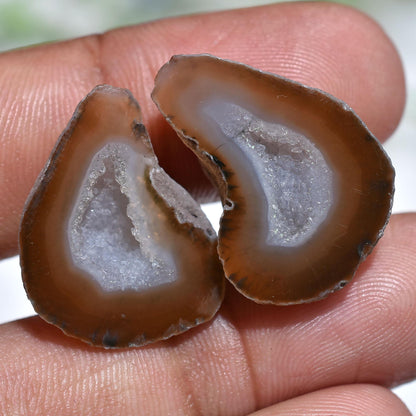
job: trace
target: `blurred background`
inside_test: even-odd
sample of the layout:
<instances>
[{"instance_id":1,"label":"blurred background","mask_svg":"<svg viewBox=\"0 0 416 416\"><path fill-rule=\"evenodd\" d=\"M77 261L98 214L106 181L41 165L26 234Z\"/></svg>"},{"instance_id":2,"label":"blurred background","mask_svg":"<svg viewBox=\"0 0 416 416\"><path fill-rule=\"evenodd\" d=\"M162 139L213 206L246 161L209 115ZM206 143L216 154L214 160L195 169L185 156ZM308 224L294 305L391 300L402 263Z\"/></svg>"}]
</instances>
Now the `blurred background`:
<instances>
[{"instance_id":1,"label":"blurred background","mask_svg":"<svg viewBox=\"0 0 416 416\"><path fill-rule=\"evenodd\" d=\"M105 31L117 27L176 15L273 3L277 1L257 0L59 0L0 0L0 51L37 43L74 37ZM393 161L397 174L394 212L416 211L416 141L414 136L416 131L416 0L352 0L338 2L356 7L370 15L381 24L397 46L404 63L408 90L408 99L404 117L399 127L385 147ZM35 314L25 295L21 282L18 257L0 261L0 324ZM393 389L407 404L413 415L416 415L416 381ZM211 204L204 208L213 222L217 225L221 210L219 205Z\"/></svg>"}]
</instances>

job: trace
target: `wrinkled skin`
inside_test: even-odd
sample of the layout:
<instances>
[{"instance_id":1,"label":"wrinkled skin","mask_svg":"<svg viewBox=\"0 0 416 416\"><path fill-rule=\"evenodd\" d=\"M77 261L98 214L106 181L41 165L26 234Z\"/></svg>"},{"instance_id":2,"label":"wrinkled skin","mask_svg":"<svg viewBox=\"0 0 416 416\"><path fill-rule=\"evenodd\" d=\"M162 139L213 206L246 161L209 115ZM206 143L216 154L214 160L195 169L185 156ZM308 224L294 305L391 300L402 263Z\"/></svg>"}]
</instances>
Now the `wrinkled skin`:
<instances>
[{"instance_id":1,"label":"wrinkled skin","mask_svg":"<svg viewBox=\"0 0 416 416\"><path fill-rule=\"evenodd\" d=\"M0 414L114 415L246 415L256 411L258 415L410 415L405 407L386 387L414 378L416 373L416 215L410 213L393 216L384 237L369 258L360 268L354 281L342 291L318 303L289 307L260 306L247 300L230 288L222 309L213 321L178 337L148 347L114 352L95 349L63 335L59 330L36 317L0 326ZM0 54L0 247L3 257L16 252L19 219L25 198L53 145L81 98L97 84L104 83L129 88L139 101L161 162L176 178L201 198L209 198L213 193L194 159L177 141L150 100L153 78L160 66L174 54L206 52L276 73L325 90L347 102L381 141L387 139L398 123L404 107L404 79L400 60L392 44L377 24L356 11L330 3L296 3L171 19L114 31L101 35Z\"/></svg>"}]
</instances>

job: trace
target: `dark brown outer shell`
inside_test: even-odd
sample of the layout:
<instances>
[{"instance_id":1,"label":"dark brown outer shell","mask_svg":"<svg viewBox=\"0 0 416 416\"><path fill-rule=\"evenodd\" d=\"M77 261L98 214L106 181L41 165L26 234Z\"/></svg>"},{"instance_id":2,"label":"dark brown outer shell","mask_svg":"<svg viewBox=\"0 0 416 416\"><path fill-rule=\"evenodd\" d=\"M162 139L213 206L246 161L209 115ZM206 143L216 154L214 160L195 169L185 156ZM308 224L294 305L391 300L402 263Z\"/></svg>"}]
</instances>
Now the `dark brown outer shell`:
<instances>
[{"instance_id":1,"label":"dark brown outer shell","mask_svg":"<svg viewBox=\"0 0 416 416\"><path fill-rule=\"evenodd\" d=\"M259 303L288 304L302 303L320 299L329 293L344 286L353 276L358 265L370 252L382 234L390 216L394 186L394 170L388 157L380 144L354 112L344 103L322 91L304 86L293 81L240 64L207 55L175 56L158 72L152 96L157 106L187 146L194 150L218 186L225 208L220 225L218 250L227 277L241 293ZM205 130L203 116L198 112L199 104L218 94L231 102L238 101L239 105L245 100L247 106L268 120L275 120L305 134L326 156L338 177L337 201L326 221L306 244L294 248L265 246L258 230L263 227L264 218L257 218L259 201L250 200L243 170L237 170L233 153L227 150L233 144L219 145ZM198 87L193 88L193 84L198 82Z\"/></svg>"},{"instance_id":2,"label":"dark brown outer shell","mask_svg":"<svg viewBox=\"0 0 416 416\"><path fill-rule=\"evenodd\" d=\"M188 224L179 224L169 206L165 207L166 215L171 216L172 233L178 237L172 244L182 272L179 279L173 283L141 292L130 290L106 293L81 270L74 267L68 256L65 233L65 224L82 176L92 156L105 142L117 136L146 152L153 152L144 126L140 124L141 114L137 103L128 91L108 86L98 86L80 103L73 117L61 137L27 201L21 224L20 237L20 251L23 280L28 296L39 315L68 334L93 345L109 348L118 347L139 346L175 335L210 319L220 307L224 293L224 281L222 269L217 257L215 233L209 239L203 231Z\"/></svg>"}]
</instances>

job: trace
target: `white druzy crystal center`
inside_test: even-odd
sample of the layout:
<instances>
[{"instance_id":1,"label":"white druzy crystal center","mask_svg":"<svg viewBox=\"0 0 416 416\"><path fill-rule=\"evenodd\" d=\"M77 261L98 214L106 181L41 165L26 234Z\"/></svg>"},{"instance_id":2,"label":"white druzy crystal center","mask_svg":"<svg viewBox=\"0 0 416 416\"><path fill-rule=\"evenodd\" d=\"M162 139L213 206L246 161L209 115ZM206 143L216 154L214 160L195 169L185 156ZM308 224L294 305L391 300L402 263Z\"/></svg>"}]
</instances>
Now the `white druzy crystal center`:
<instances>
[{"instance_id":1,"label":"white druzy crystal center","mask_svg":"<svg viewBox=\"0 0 416 416\"><path fill-rule=\"evenodd\" d=\"M86 174L68 224L68 233L69 245L74 265L85 271L106 291L142 290L173 282L176 274L174 261L168 250L164 249L163 235L159 210L146 188L145 170L152 167L150 160L139 154L126 143L107 143L93 158Z\"/></svg>"},{"instance_id":2,"label":"white druzy crystal center","mask_svg":"<svg viewBox=\"0 0 416 416\"><path fill-rule=\"evenodd\" d=\"M317 229L326 219L334 200L333 173L321 152L307 137L281 124L268 122L258 118L247 110L238 105L220 100L204 104L204 113L216 123L225 137L237 145L246 159L247 170L252 169L253 177L257 177L256 184L260 184L266 200L268 227L266 243L273 246L294 247L302 244L309 240ZM234 151L236 158L238 152Z\"/></svg>"}]
</instances>

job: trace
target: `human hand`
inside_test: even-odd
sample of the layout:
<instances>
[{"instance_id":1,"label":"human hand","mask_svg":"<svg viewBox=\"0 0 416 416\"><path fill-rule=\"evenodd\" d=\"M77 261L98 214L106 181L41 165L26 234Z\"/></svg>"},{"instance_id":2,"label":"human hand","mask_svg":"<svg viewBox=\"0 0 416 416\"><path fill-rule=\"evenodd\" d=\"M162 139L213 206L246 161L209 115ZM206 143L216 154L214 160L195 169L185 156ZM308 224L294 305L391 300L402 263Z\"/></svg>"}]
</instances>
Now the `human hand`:
<instances>
[{"instance_id":1,"label":"human hand","mask_svg":"<svg viewBox=\"0 0 416 416\"><path fill-rule=\"evenodd\" d=\"M230 287L222 308L214 320L177 337L143 348L109 351L90 347L63 335L59 330L36 317L0 326L0 414L45 415L119 415L245 415L258 409L257 415L408 415L407 410L386 387L415 377L416 371L416 255L416 216L409 214L393 216L382 240L346 288L317 303L287 307L257 305L245 299ZM209 53L249 64L325 90L347 102L361 117L379 139L386 140L397 124L404 106L404 80L399 58L392 45L377 25L357 12L334 4L294 3L220 13L171 19L114 31L103 35L0 54L0 248L3 256L16 251L19 216L29 190L55 142L81 98L97 84L106 83L130 89L139 102L161 163L182 183L198 195L207 194L208 185L195 160L173 135L150 100L153 78L160 66L176 53Z\"/></svg>"}]
</instances>

